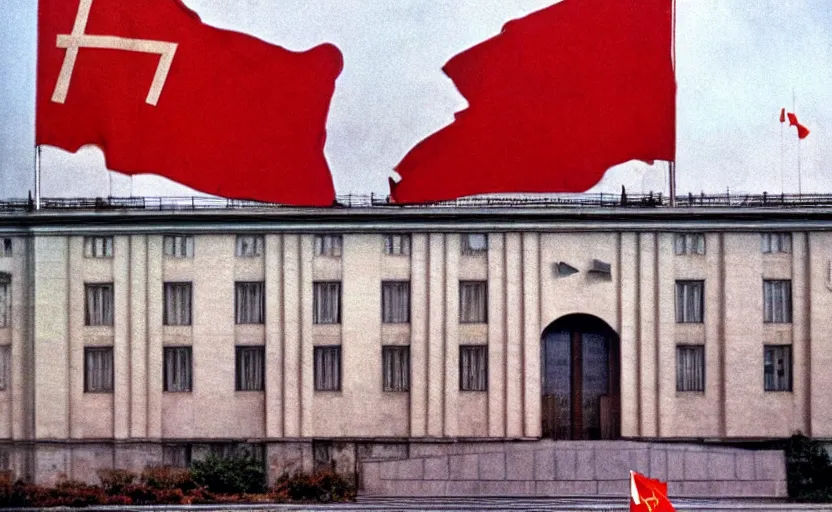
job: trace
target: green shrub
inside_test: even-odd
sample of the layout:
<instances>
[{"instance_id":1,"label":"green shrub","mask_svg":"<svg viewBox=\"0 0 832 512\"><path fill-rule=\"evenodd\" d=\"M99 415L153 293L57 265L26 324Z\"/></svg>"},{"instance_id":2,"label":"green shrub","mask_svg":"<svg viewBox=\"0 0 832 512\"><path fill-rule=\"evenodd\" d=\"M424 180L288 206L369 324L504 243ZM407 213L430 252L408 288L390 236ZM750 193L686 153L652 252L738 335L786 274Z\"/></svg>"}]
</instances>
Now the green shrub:
<instances>
[{"instance_id":1,"label":"green shrub","mask_svg":"<svg viewBox=\"0 0 832 512\"><path fill-rule=\"evenodd\" d=\"M194 482L200 486L205 487L210 493L225 494L259 494L265 492L265 471L262 462L258 461L247 454L230 457L219 457L212 454L202 460L194 461L191 466L191 472Z\"/></svg>"},{"instance_id":2,"label":"green shrub","mask_svg":"<svg viewBox=\"0 0 832 512\"><path fill-rule=\"evenodd\" d=\"M283 501L287 499L295 501L318 501L322 502L339 501L350 501L355 499L356 493L355 486L346 478L330 469L325 469L309 474L298 472L292 475L286 473L279 477L275 483L273 494L277 497L276 501Z\"/></svg>"},{"instance_id":3,"label":"green shrub","mask_svg":"<svg viewBox=\"0 0 832 512\"><path fill-rule=\"evenodd\" d=\"M787 475L788 493L791 498L801 501L822 502L832 501L832 461L821 443L813 440L798 432L787 441L785 449L787 460Z\"/></svg>"}]
</instances>

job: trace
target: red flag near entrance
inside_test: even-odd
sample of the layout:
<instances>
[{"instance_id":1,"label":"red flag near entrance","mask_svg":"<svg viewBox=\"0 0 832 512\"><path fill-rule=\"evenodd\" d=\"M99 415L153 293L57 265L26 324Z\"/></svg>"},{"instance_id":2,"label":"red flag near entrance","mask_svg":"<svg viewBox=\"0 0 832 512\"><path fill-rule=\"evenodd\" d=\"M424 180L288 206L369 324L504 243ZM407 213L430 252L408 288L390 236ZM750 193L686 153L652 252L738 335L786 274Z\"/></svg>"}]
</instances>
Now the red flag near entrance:
<instances>
[{"instance_id":1,"label":"red flag near entrance","mask_svg":"<svg viewBox=\"0 0 832 512\"><path fill-rule=\"evenodd\" d=\"M505 192L583 192L598 183L608 168L632 160L675 160L675 109L676 87L672 56L673 26L673 0L566 0L506 25L501 34L454 57L444 68L471 106L456 115L456 121L412 148L396 169L402 180L391 184L392 198L399 203L446 200L469 195Z\"/></svg>"},{"instance_id":2,"label":"red flag near entrance","mask_svg":"<svg viewBox=\"0 0 832 512\"><path fill-rule=\"evenodd\" d=\"M631 488L630 507L630 512L675 512L675 509L667 497L667 484L658 480L649 478L636 472L631 471L630 488Z\"/></svg>"},{"instance_id":3,"label":"red flag near entrance","mask_svg":"<svg viewBox=\"0 0 832 512\"><path fill-rule=\"evenodd\" d=\"M127 174L156 173L206 193L232 198L250 199L300 205L331 205L334 200L334 186L324 154L325 125L336 79L343 67L340 51L328 43L304 52L293 52L246 35L208 27L179 0L40 0L37 99L36 143L56 146L72 152L89 143L101 146L109 169Z\"/></svg>"}]
</instances>

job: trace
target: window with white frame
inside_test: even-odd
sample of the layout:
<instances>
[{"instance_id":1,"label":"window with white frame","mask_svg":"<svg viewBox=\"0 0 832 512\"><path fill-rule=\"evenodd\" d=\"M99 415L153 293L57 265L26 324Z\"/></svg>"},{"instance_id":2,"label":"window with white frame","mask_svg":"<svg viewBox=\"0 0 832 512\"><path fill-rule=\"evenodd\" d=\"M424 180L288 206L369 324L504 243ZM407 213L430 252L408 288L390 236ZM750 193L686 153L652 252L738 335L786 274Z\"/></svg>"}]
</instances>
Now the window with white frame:
<instances>
[{"instance_id":1,"label":"window with white frame","mask_svg":"<svg viewBox=\"0 0 832 512\"><path fill-rule=\"evenodd\" d=\"M313 324L340 324L341 320L340 316L341 312L341 282L313 282Z\"/></svg>"},{"instance_id":2,"label":"window with white frame","mask_svg":"<svg viewBox=\"0 0 832 512\"><path fill-rule=\"evenodd\" d=\"M383 323L391 324L410 323L410 281L388 281L382 283L382 319Z\"/></svg>"},{"instance_id":3,"label":"window with white frame","mask_svg":"<svg viewBox=\"0 0 832 512\"><path fill-rule=\"evenodd\" d=\"M6 273L0 273L0 328L11 327L11 275Z\"/></svg>"},{"instance_id":4,"label":"window with white frame","mask_svg":"<svg viewBox=\"0 0 832 512\"><path fill-rule=\"evenodd\" d=\"M5 257L12 257L13 253L13 243L11 238L2 238L2 246L0 249L3 252L0 252L0 256Z\"/></svg>"},{"instance_id":5,"label":"window with white frame","mask_svg":"<svg viewBox=\"0 0 832 512\"><path fill-rule=\"evenodd\" d=\"M235 282L235 321L237 325L248 324L264 324L265 316L265 282Z\"/></svg>"},{"instance_id":6,"label":"window with white frame","mask_svg":"<svg viewBox=\"0 0 832 512\"><path fill-rule=\"evenodd\" d=\"M314 348L314 379L316 391L341 391L341 346L319 346Z\"/></svg>"},{"instance_id":7,"label":"window with white frame","mask_svg":"<svg viewBox=\"0 0 832 512\"><path fill-rule=\"evenodd\" d=\"M409 380L410 372L409 363L410 361L409 346L382 346L383 388L384 392L405 392L409 391Z\"/></svg>"},{"instance_id":8,"label":"window with white frame","mask_svg":"<svg viewBox=\"0 0 832 512\"><path fill-rule=\"evenodd\" d=\"M393 234L385 236L385 254L392 255L397 255L406 256L411 254L411 237L407 234Z\"/></svg>"},{"instance_id":9,"label":"window with white frame","mask_svg":"<svg viewBox=\"0 0 832 512\"><path fill-rule=\"evenodd\" d=\"M764 347L764 391L792 391L792 351L791 346L785 345L768 345Z\"/></svg>"},{"instance_id":10,"label":"window with white frame","mask_svg":"<svg viewBox=\"0 0 832 512\"><path fill-rule=\"evenodd\" d=\"M113 347L85 347L84 368L84 392L91 393L109 393L113 392L113 382L114 378L113 361Z\"/></svg>"},{"instance_id":11,"label":"window with white frame","mask_svg":"<svg viewBox=\"0 0 832 512\"><path fill-rule=\"evenodd\" d=\"M470 233L461 235L461 251L462 255L483 255L487 253L488 249L488 239L487 234L477 233Z\"/></svg>"},{"instance_id":12,"label":"window with white frame","mask_svg":"<svg viewBox=\"0 0 832 512\"><path fill-rule=\"evenodd\" d=\"M113 237L107 236L91 236L84 238L84 256L87 258L111 258L113 255Z\"/></svg>"},{"instance_id":13,"label":"window with white frame","mask_svg":"<svg viewBox=\"0 0 832 512\"><path fill-rule=\"evenodd\" d=\"M113 321L114 299L113 287L113 283L85 284L85 326L113 326Z\"/></svg>"},{"instance_id":14,"label":"window with white frame","mask_svg":"<svg viewBox=\"0 0 832 512\"><path fill-rule=\"evenodd\" d=\"M236 256L246 258L261 257L264 253L264 237L261 235L238 235L236 239Z\"/></svg>"},{"instance_id":15,"label":"window with white frame","mask_svg":"<svg viewBox=\"0 0 832 512\"><path fill-rule=\"evenodd\" d=\"M460 323L470 324L483 323L487 323L487 312L488 306L487 295L487 281L462 281L460 284Z\"/></svg>"},{"instance_id":16,"label":"window with white frame","mask_svg":"<svg viewBox=\"0 0 832 512\"><path fill-rule=\"evenodd\" d=\"M460 346L460 390L465 391L487 391L488 371L487 373L488 354L487 345L472 345L470 346Z\"/></svg>"},{"instance_id":17,"label":"window with white frame","mask_svg":"<svg viewBox=\"0 0 832 512\"><path fill-rule=\"evenodd\" d=\"M705 388L705 349L704 345L677 345L677 378L676 389L680 392L704 392Z\"/></svg>"},{"instance_id":18,"label":"window with white frame","mask_svg":"<svg viewBox=\"0 0 832 512\"><path fill-rule=\"evenodd\" d=\"M164 392L192 392L192 347L164 347Z\"/></svg>"},{"instance_id":19,"label":"window with white frame","mask_svg":"<svg viewBox=\"0 0 832 512\"><path fill-rule=\"evenodd\" d=\"M774 253L792 253L792 237L791 233L763 233L761 236L762 252L767 254Z\"/></svg>"},{"instance_id":20,"label":"window with white frame","mask_svg":"<svg viewBox=\"0 0 832 512\"><path fill-rule=\"evenodd\" d=\"M264 384L265 380L265 350L263 346L237 346L236 351L236 391L263 391L265 388Z\"/></svg>"},{"instance_id":21,"label":"window with white frame","mask_svg":"<svg viewBox=\"0 0 832 512\"><path fill-rule=\"evenodd\" d=\"M192 258L194 254L194 241L193 236L183 235L170 235L164 237L163 243L164 251L164 256L172 258Z\"/></svg>"},{"instance_id":22,"label":"window with white frame","mask_svg":"<svg viewBox=\"0 0 832 512\"><path fill-rule=\"evenodd\" d=\"M704 281L676 281L676 317L677 323L702 323L704 316Z\"/></svg>"},{"instance_id":23,"label":"window with white frame","mask_svg":"<svg viewBox=\"0 0 832 512\"><path fill-rule=\"evenodd\" d=\"M9 389L10 385L11 371L11 345L0 346L0 391Z\"/></svg>"},{"instance_id":24,"label":"window with white frame","mask_svg":"<svg viewBox=\"0 0 832 512\"><path fill-rule=\"evenodd\" d=\"M192 283L180 282L176 283L164 283L164 325L172 326L181 325L191 325L192 321Z\"/></svg>"},{"instance_id":25,"label":"window with white frame","mask_svg":"<svg viewBox=\"0 0 832 512\"><path fill-rule=\"evenodd\" d=\"M675 234L675 255L704 255L706 252L705 235L701 233L691 233L687 234Z\"/></svg>"},{"instance_id":26,"label":"window with white frame","mask_svg":"<svg viewBox=\"0 0 832 512\"><path fill-rule=\"evenodd\" d=\"M764 323L792 323L792 311L791 280L763 280L764 307Z\"/></svg>"},{"instance_id":27,"label":"window with white frame","mask_svg":"<svg viewBox=\"0 0 832 512\"><path fill-rule=\"evenodd\" d=\"M342 235L316 235L314 241L315 256L334 257L342 257L342 248L343 242Z\"/></svg>"}]
</instances>

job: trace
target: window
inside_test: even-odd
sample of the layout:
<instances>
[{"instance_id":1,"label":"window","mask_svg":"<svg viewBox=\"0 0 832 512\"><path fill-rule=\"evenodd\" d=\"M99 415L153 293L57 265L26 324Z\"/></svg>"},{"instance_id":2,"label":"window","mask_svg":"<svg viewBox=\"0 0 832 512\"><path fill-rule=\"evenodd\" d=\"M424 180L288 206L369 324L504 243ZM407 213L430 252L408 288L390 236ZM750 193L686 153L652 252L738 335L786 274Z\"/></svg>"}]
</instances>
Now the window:
<instances>
[{"instance_id":1,"label":"window","mask_svg":"<svg viewBox=\"0 0 832 512\"><path fill-rule=\"evenodd\" d=\"M486 234L463 234L461 241L461 249L462 255L475 255L486 254L488 249L488 245L487 243L488 239Z\"/></svg>"},{"instance_id":2,"label":"window","mask_svg":"<svg viewBox=\"0 0 832 512\"><path fill-rule=\"evenodd\" d=\"M389 324L410 323L410 284L407 280L402 282L382 282L382 321Z\"/></svg>"},{"instance_id":3,"label":"window","mask_svg":"<svg viewBox=\"0 0 832 512\"><path fill-rule=\"evenodd\" d=\"M87 258L109 258L113 256L113 237L84 237L84 256Z\"/></svg>"},{"instance_id":4,"label":"window","mask_svg":"<svg viewBox=\"0 0 832 512\"><path fill-rule=\"evenodd\" d=\"M403 256L410 255L411 251L411 240L410 235L400 234L395 235L387 235L385 238L385 253L389 255L401 255Z\"/></svg>"},{"instance_id":5,"label":"window","mask_svg":"<svg viewBox=\"0 0 832 512\"><path fill-rule=\"evenodd\" d=\"M4 273L0 273L0 328L10 327L11 323L11 275Z\"/></svg>"},{"instance_id":6,"label":"window","mask_svg":"<svg viewBox=\"0 0 832 512\"><path fill-rule=\"evenodd\" d=\"M192 453L191 446L188 444L163 444L163 465L167 467L183 468L187 468L191 465Z\"/></svg>"},{"instance_id":7,"label":"window","mask_svg":"<svg viewBox=\"0 0 832 512\"><path fill-rule=\"evenodd\" d=\"M315 391L341 391L341 346L322 346L320 347L314 347L314 369Z\"/></svg>"},{"instance_id":8,"label":"window","mask_svg":"<svg viewBox=\"0 0 832 512\"><path fill-rule=\"evenodd\" d=\"M164 325L191 325L192 321L191 317L192 305L192 283L164 283Z\"/></svg>"},{"instance_id":9,"label":"window","mask_svg":"<svg viewBox=\"0 0 832 512\"><path fill-rule=\"evenodd\" d=\"M238 235L236 241L236 256L249 258L262 256L264 252L264 237L259 235Z\"/></svg>"},{"instance_id":10,"label":"window","mask_svg":"<svg viewBox=\"0 0 832 512\"><path fill-rule=\"evenodd\" d=\"M487 282L483 281L476 281L466 282L460 282L460 323L487 323Z\"/></svg>"},{"instance_id":11,"label":"window","mask_svg":"<svg viewBox=\"0 0 832 512\"><path fill-rule=\"evenodd\" d=\"M764 346L764 391L792 391L792 373L791 346Z\"/></svg>"},{"instance_id":12,"label":"window","mask_svg":"<svg viewBox=\"0 0 832 512\"><path fill-rule=\"evenodd\" d=\"M110 347L103 347L99 348L85 348L84 389L86 393L109 393L113 392L113 349Z\"/></svg>"},{"instance_id":13,"label":"window","mask_svg":"<svg viewBox=\"0 0 832 512\"><path fill-rule=\"evenodd\" d=\"M113 326L113 304L114 296L112 283L107 283L103 284L85 284L85 325L90 326Z\"/></svg>"},{"instance_id":14,"label":"window","mask_svg":"<svg viewBox=\"0 0 832 512\"><path fill-rule=\"evenodd\" d=\"M700 255L704 255L706 251L705 239L705 235L700 233L696 233L692 234L675 234L675 255L682 255L691 254Z\"/></svg>"},{"instance_id":15,"label":"window","mask_svg":"<svg viewBox=\"0 0 832 512\"><path fill-rule=\"evenodd\" d=\"M762 253L791 253L792 249L792 237L791 233L762 233Z\"/></svg>"},{"instance_id":16,"label":"window","mask_svg":"<svg viewBox=\"0 0 832 512\"><path fill-rule=\"evenodd\" d=\"M0 391L6 390L10 387L11 365L11 345L0 346Z\"/></svg>"},{"instance_id":17,"label":"window","mask_svg":"<svg viewBox=\"0 0 832 512\"><path fill-rule=\"evenodd\" d=\"M265 287L265 282L236 282L235 287L236 291L235 296L235 318L236 324L263 324L265 315L265 299L264 295Z\"/></svg>"},{"instance_id":18,"label":"window","mask_svg":"<svg viewBox=\"0 0 832 512\"><path fill-rule=\"evenodd\" d=\"M342 256L342 235L315 235L315 256L338 257Z\"/></svg>"},{"instance_id":19,"label":"window","mask_svg":"<svg viewBox=\"0 0 832 512\"><path fill-rule=\"evenodd\" d=\"M313 304L313 324L341 324L340 314L341 282L313 282L314 289Z\"/></svg>"},{"instance_id":20,"label":"window","mask_svg":"<svg viewBox=\"0 0 832 512\"><path fill-rule=\"evenodd\" d=\"M792 323L791 287L791 280L764 280L763 284L764 302L764 323Z\"/></svg>"},{"instance_id":21,"label":"window","mask_svg":"<svg viewBox=\"0 0 832 512\"><path fill-rule=\"evenodd\" d=\"M676 281L676 317L677 323L703 323L704 296L704 281Z\"/></svg>"},{"instance_id":22,"label":"window","mask_svg":"<svg viewBox=\"0 0 832 512\"><path fill-rule=\"evenodd\" d=\"M2 252L0 252L0 256L5 257L11 257L13 254L13 243L11 238L2 238Z\"/></svg>"},{"instance_id":23,"label":"window","mask_svg":"<svg viewBox=\"0 0 832 512\"><path fill-rule=\"evenodd\" d=\"M165 347L164 352L164 392L192 392L192 347Z\"/></svg>"},{"instance_id":24,"label":"window","mask_svg":"<svg viewBox=\"0 0 832 512\"><path fill-rule=\"evenodd\" d=\"M176 235L171 236L165 236L163 243L165 256L175 258L192 258L194 253L194 242L192 236Z\"/></svg>"},{"instance_id":25,"label":"window","mask_svg":"<svg viewBox=\"0 0 832 512\"><path fill-rule=\"evenodd\" d=\"M676 350L677 354L677 378L676 389L680 392L704 392L705 370L704 345L678 345Z\"/></svg>"},{"instance_id":26,"label":"window","mask_svg":"<svg viewBox=\"0 0 832 512\"><path fill-rule=\"evenodd\" d=\"M409 391L409 347L405 346L382 346L383 370L383 390L386 392L405 392Z\"/></svg>"},{"instance_id":27,"label":"window","mask_svg":"<svg viewBox=\"0 0 832 512\"><path fill-rule=\"evenodd\" d=\"M238 346L236 349L236 391L264 391L265 360L265 349L261 346Z\"/></svg>"},{"instance_id":28,"label":"window","mask_svg":"<svg viewBox=\"0 0 832 512\"><path fill-rule=\"evenodd\" d=\"M465 391L487 391L487 346L483 345L475 346L460 346L460 390Z\"/></svg>"}]
</instances>

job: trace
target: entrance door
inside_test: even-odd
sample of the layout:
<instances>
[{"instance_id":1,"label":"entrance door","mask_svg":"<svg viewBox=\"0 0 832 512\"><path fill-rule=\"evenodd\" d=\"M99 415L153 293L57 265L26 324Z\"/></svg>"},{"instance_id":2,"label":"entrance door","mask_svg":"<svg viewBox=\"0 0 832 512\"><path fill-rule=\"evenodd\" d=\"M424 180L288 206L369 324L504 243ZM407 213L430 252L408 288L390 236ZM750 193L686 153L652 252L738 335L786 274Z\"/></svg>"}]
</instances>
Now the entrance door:
<instances>
[{"instance_id":1,"label":"entrance door","mask_svg":"<svg viewBox=\"0 0 832 512\"><path fill-rule=\"evenodd\" d=\"M545 330L542 339L542 412L544 437L563 440L583 440L616 439L620 436L619 391L619 341L616 333L600 319L584 315L573 315L555 322Z\"/></svg>"}]
</instances>

